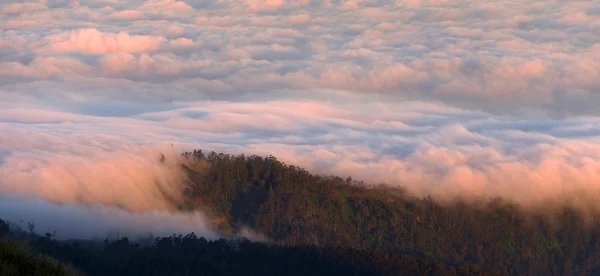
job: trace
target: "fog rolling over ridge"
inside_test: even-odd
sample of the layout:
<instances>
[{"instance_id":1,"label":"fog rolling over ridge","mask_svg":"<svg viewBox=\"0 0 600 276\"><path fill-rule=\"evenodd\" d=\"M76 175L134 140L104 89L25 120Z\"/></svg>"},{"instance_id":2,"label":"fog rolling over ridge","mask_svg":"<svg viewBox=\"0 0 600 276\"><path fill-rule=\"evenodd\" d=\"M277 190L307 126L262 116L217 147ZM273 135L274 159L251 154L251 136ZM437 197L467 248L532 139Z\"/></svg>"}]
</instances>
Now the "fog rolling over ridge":
<instances>
[{"instance_id":1,"label":"fog rolling over ridge","mask_svg":"<svg viewBox=\"0 0 600 276\"><path fill-rule=\"evenodd\" d=\"M120 207L130 212L140 212L156 210L175 210L175 204L182 201L183 179L185 177L174 162L161 163L159 159L160 155L159 151L148 149L140 149L131 151L91 151L83 155L75 155L71 153L60 153L50 156L33 156L21 159L13 158L7 159L2 168L3 177L0 188L3 193L34 196L52 202L62 204L100 204Z\"/></svg>"},{"instance_id":2,"label":"fog rolling over ridge","mask_svg":"<svg viewBox=\"0 0 600 276\"><path fill-rule=\"evenodd\" d=\"M177 211L177 205L183 201L184 176L176 164L171 160L163 163L159 161L160 153L154 149L141 147L130 151L117 151L89 150L83 155L62 152L50 155L39 150L37 157L15 158L19 153L7 158L0 169L0 193L0 218L14 222L33 222L36 226L36 232L43 234L57 232L57 238L104 238L108 233L118 231L120 235L132 237L150 232L155 235L170 235L174 233L193 233L209 238L219 237L202 211L185 212ZM27 229L26 225L21 224L22 229Z\"/></svg>"},{"instance_id":3,"label":"fog rolling over ridge","mask_svg":"<svg viewBox=\"0 0 600 276\"><path fill-rule=\"evenodd\" d=\"M3 157L0 169L0 217L12 221L34 222L38 233L57 232L59 238L105 237L107 233L117 230L123 235L133 236L150 232L155 235L192 232L209 238L219 236L202 211L190 212L178 211L177 206L183 202L183 191L187 184L183 171L169 158L164 163L159 160L162 152L168 158L170 147L169 142L139 144L117 136L99 136L96 140L84 134L55 135L31 131L27 139L11 140L6 133L1 135ZM514 158L509 162L494 164L489 159L506 160L507 156L494 155L492 150L462 152L432 148L425 150L418 148L404 160L391 160L384 156L377 164L351 164L360 158L373 155L366 150L363 156L341 155L335 164L322 163L327 151L320 149L303 155L284 146L234 148L222 145L212 145L230 152L267 155L272 153L287 163L304 166L317 173L349 175L358 180L385 181L388 185L405 187L411 195L422 196L433 195L436 200L451 202L455 200L485 201L498 196L524 207L547 211L565 204L593 212L597 212L598 186L594 183L597 164L588 159L571 156L562 160L543 148L538 152L529 148L530 160ZM541 157L542 149L546 155L541 166L531 162L531 155ZM177 141L178 153L183 148L197 148L191 144ZM587 154L594 153L593 148L578 149L569 144L568 150L579 150ZM242 235L263 239L260 234L254 235L250 229L244 229ZM73 143L83 138L87 139L85 143ZM578 160L588 160L576 167ZM480 162L468 161L479 158ZM451 134L444 139L452 139Z\"/></svg>"}]
</instances>

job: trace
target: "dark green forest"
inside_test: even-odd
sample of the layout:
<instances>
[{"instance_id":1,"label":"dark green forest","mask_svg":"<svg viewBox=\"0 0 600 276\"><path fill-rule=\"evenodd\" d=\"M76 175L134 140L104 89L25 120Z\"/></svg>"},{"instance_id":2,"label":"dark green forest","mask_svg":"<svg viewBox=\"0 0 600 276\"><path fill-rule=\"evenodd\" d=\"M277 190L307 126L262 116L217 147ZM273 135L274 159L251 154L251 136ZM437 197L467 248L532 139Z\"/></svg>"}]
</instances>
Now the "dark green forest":
<instances>
[{"instance_id":1,"label":"dark green forest","mask_svg":"<svg viewBox=\"0 0 600 276\"><path fill-rule=\"evenodd\" d=\"M272 156L237 156L196 150L182 154L182 169L188 177L185 202L175 202L182 211L199 209L209 214L224 236L232 238L209 241L191 234L157 238L144 244L124 238L97 244L81 241L58 242L50 235L39 237L32 233L11 234L3 240L17 240L37 258L70 264L82 273L90 275L253 275L265 274L304 275L309 274L332 275L600 275L600 219L566 206L552 206L552 211L542 212L525 211L499 198L476 205L460 202L440 204L433 197L417 198L400 189L382 185L372 185L346 177L315 175L297 166L285 164ZM268 242L263 243L233 238L245 226L269 238ZM0 264L12 262L6 256L11 246L2 246L0 254Z\"/></svg>"},{"instance_id":2,"label":"dark green forest","mask_svg":"<svg viewBox=\"0 0 600 276\"><path fill-rule=\"evenodd\" d=\"M49 233L44 237L18 230L7 237L0 239L0 275L26 275L47 276L70 275L244 275L449 275L472 275L491 276L502 275L496 271L482 271L477 265L444 263L434 259L408 253L387 253L370 250L361 250L339 247L324 248L315 246L284 246L253 242L246 239L221 239L209 241L192 233L184 236L176 235L151 240L149 244L139 241L131 241L126 237L112 241L105 240L103 244L95 241L55 241ZM7 224L0 220L0 225Z\"/></svg>"},{"instance_id":3,"label":"dark green forest","mask_svg":"<svg viewBox=\"0 0 600 276\"><path fill-rule=\"evenodd\" d=\"M215 218L221 221L221 230L232 231L247 226L269 237L274 243L282 245L314 245L322 247L346 246L352 248L392 253L397 252L414 252L446 262L475 264L482 268L493 269L512 275L600 275L600 217L593 218L567 206L552 206L551 213L525 211L501 199L491 200L477 206L465 203L439 204L432 197L417 198L385 185L372 185L346 177L314 175L302 168L284 163L271 156L237 156L197 150L182 154L189 163L186 167L189 177L188 201L182 208L190 209L199 208L213 210Z\"/></svg>"}]
</instances>

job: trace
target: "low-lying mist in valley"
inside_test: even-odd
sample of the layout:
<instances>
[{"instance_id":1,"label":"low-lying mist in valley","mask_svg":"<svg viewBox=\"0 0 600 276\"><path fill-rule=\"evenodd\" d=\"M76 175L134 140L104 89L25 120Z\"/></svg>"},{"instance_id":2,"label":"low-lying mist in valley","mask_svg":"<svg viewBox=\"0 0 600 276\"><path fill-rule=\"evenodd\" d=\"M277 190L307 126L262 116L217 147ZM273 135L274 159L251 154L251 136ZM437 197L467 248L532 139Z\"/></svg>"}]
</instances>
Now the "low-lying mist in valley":
<instances>
[{"instance_id":1,"label":"low-lying mist in valley","mask_svg":"<svg viewBox=\"0 0 600 276\"><path fill-rule=\"evenodd\" d=\"M169 210L157 210L141 212L131 212L124 209L109 205L93 204L84 205L71 203L58 205L33 197L24 197L20 196L10 197L2 196L0 200L0 218L15 224L25 231L29 231L27 223L33 223L34 227L33 231L41 236L48 232L55 238L60 240L71 239L114 239L122 237L136 238L150 233L155 236L169 236L173 234L181 234L194 233L207 239L213 239L221 237L212 226L206 216L201 211L187 212L180 212Z\"/></svg>"}]
</instances>

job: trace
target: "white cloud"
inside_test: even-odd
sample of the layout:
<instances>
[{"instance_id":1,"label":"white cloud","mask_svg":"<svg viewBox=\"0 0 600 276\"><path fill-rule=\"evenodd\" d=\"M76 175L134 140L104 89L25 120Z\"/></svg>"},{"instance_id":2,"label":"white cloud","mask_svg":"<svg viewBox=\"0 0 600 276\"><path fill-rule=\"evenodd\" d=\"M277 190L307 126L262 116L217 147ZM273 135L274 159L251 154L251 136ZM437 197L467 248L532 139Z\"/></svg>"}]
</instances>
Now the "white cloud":
<instances>
[{"instance_id":1,"label":"white cloud","mask_svg":"<svg viewBox=\"0 0 600 276\"><path fill-rule=\"evenodd\" d=\"M144 13L139 11L133 10L123 10L125 11L120 11L116 12L110 16L111 19L122 20L143 20L145 17Z\"/></svg>"},{"instance_id":2,"label":"white cloud","mask_svg":"<svg viewBox=\"0 0 600 276\"><path fill-rule=\"evenodd\" d=\"M49 49L60 53L77 52L88 54L96 54L120 52L129 53L134 53L152 51L157 49L164 39L162 37L152 36L131 35L126 32L112 33L107 33L99 31L95 29L80 29L59 34L47 37L49 44Z\"/></svg>"},{"instance_id":3,"label":"white cloud","mask_svg":"<svg viewBox=\"0 0 600 276\"><path fill-rule=\"evenodd\" d=\"M500 196L526 206L530 206L552 200L570 200L578 197L581 204L598 199L600 188L596 183L600 178L599 148L600 127L593 117L567 120L523 120L515 122L511 118L421 102L409 102L400 105L365 99L334 105L313 101L283 101L232 103L227 101L187 102L165 111L150 111L127 118L87 116L28 108L14 109L0 115L0 120L4 121L1 150L12 153L4 158L2 170L4 183L38 183L31 186L21 185L16 189L7 184L4 192L31 194L54 201L81 203L99 203L122 206L135 210L144 210L145 206L164 206L153 201L152 191L138 193L144 197L122 203L119 197L106 196L111 186L102 175L122 175L129 178L138 177L138 171L162 172L158 166L119 152L143 144L161 142L165 151L170 135L175 135L180 143L179 150L191 150L195 147L241 153L273 154L289 164L298 164L318 173L346 175L376 183L382 181L395 185L401 185L418 195L432 194L444 198L480 198ZM126 183L147 183L155 174L142 173L139 179L129 179ZM79 194L77 187L83 187L92 194L87 196ZM130 194L137 194L138 184L132 184ZM95 194L92 187L105 187ZM149 167L136 169L132 164ZM102 174L94 176L95 168ZM128 191L128 186L118 190ZM132 144L129 139L139 140Z\"/></svg>"},{"instance_id":4,"label":"white cloud","mask_svg":"<svg viewBox=\"0 0 600 276\"><path fill-rule=\"evenodd\" d=\"M269 95L280 89L349 89L357 93L383 93L405 98L441 101L448 104L506 114L541 114L553 116L598 115L595 105L600 99L594 92L600 85L594 58L597 54L595 42L600 34L594 20L598 16L592 3L562 4L541 7L537 1L501 2L397 1L393 3L373 1L254 1L189 1L159 0L134 3L83 1L78 6L49 2L46 9L31 9L23 13L14 13L1 19L13 30L1 33L1 47L27 55L60 58L67 54L84 64L100 67L107 64L91 62L85 55L120 53L133 54L138 60L145 54L156 62L156 56L169 57L168 70L142 70L144 76L129 73L124 76L113 74L111 78L128 78L140 83L141 88L156 74L165 88L181 100L190 98L203 99L205 94L179 90L179 83L204 78L209 86L196 88L213 92L212 81L218 81L234 95L260 91ZM10 63L14 75L22 74L34 82L36 77L47 79L48 74L32 74L29 63ZM205 75L195 70L199 64L220 68L218 74ZM98 77L106 78L103 67L94 69ZM23 28L40 30L28 34L18 31ZM145 95L128 90L137 97ZM5 9L16 9L10 3ZM51 22L41 26L40 21Z\"/></svg>"},{"instance_id":5,"label":"white cloud","mask_svg":"<svg viewBox=\"0 0 600 276\"><path fill-rule=\"evenodd\" d=\"M5 4L2 8L0 12L1 14L16 15L23 13L29 13L38 11L48 8L42 3L11 3L9 4Z\"/></svg>"}]
</instances>

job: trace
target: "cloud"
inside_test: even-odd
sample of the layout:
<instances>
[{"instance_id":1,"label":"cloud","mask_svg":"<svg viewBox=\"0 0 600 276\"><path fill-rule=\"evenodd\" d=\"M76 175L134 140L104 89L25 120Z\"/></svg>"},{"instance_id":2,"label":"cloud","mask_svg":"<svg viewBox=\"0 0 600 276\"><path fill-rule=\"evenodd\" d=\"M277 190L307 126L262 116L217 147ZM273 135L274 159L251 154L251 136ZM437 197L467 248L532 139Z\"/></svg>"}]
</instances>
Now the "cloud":
<instances>
[{"instance_id":1,"label":"cloud","mask_svg":"<svg viewBox=\"0 0 600 276\"><path fill-rule=\"evenodd\" d=\"M296 15L288 17L286 21L290 24L293 25L303 25L307 24L310 20L310 16L307 14L299 14L301 15Z\"/></svg>"},{"instance_id":2,"label":"cloud","mask_svg":"<svg viewBox=\"0 0 600 276\"><path fill-rule=\"evenodd\" d=\"M134 10L125 10L123 11L115 12L111 17L112 19L121 20L143 20L145 17L144 13Z\"/></svg>"},{"instance_id":3,"label":"cloud","mask_svg":"<svg viewBox=\"0 0 600 276\"><path fill-rule=\"evenodd\" d=\"M182 17L193 14L196 10L194 8L184 1L166 0L159 0L157 1L148 1L139 7L139 9L147 12L157 14L167 18Z\"/></svg>"},{"instance_id":4,"label":"cloud","mask_svg":"<svg viewBox=\"0 0 600 276\"><path fill-rule=\"evenodd\" d=\"M87 204L99 204L122 207L131 212L139 212L155 210L174 210L175 204L181 200L183 186L183 179L175 167L161 164L158 160L160 154L148 152L116 152L106 149L107 145L99 141L92 141L70 149L69 143L81 143L81 140L68 140L58 141L59 137L41 134L35 137L47 144L46 148L36 141L19 139L20 146L24 151L12 153L6 161L1 172L3 176L0 188L3 194L32 195L54 203ZM22 134L3 138L3 149L10 149ZM54 155L53 150L64 151L64 155ZM81 135L74 139L83 139Z\"/></svg>"},{"instance_id":5,"label":"cloud","mask_svg":"<svg viewBox=\"0 0 600 276\"><path fill-rule=\"evenodd\" d=\"M44 79L56 77L64 77L73 75L88 74L95 70L92 66L80 62L80 60L68 57L36 57L27 65L17 62L8 62L0 63L0 76L23 77L35 79Z\"/></svg>"},{"instance_id":6,"label":"cloud","mask_svg":"<svg viewBox=\"0 0 600 276\"><path fill-rule=\"evenodd\" d=\"M481 109L491 113L517 115L532 114L566 118L575 115L598 115L595 105L600 100L594 92L600 85L594 60L598 27L593 19L598 16L592 3L561 4L545 7L534 1L523 1L516 5L505 3L456 3L445 1L243 1L157 1L135 3L83 1L78 5L46 2L46 8L11 14L2 19L11 30L0 35L2 49L11 51L35 58L72 58L95 68L83 71L87 78L97 78L96 82L125 78L137 82L139 89L124 89L118 96L153 98L153 93L138 92L153 82L162 82L162 89L170 91L175 100L199 100L223 95L206 95L226 91L234 98L249 94L275 95L281 90L344 89L353 93L393 95L398 98L440 102L469 109ZM12 77L1 80L0 85L31 82L49 78L47 73L32 74L27 63L15 61L9 69ZM132 54L136 60L124 67L107 67L107 61L116 53ZM198 93L181 84L196 81ZM18 2L3 7L9 10L24 6ZM26 33L17 31L24 28L36 31ZM50 23L39 25L40 18ZM219 70L217 74L203 70ZM63 85L57 81L48 85ZM215 80L221 88L214 88ZM140 65L144 59L148 66Z\"/></svg>"},{"instance_id":7,"label":"cloud","mask_svg":"<svg viewBox=\"0 0 600 276\"><path fill-rule=\"evenodd\" d=\"M57 232L58 239L114 238L114 231L131 238L150 233L156 236L193 232L208 239L221 238L220 234L202 210L181 211L184 190L187 186L186 177L169 155L164 163L159 160L160 154L169 152L168 143L155 143L162 137L171 134L170 130L158 125L138 129L148 134L142 143L136 143L117 134L128 128L140 128L139 124L130 125L130 119L102 118L33 109L29 108L27 113L15 109L0 115L2 134L0 138L0 191L1 205L0 218L14 222L22 222L21 226L26 229L24 222L33 222L36 226L36 233L40 234ZM93 129L103 128L103 121L111 121L105 127L119 129L115 132L97 133L91 134L79 127L92 123L96 125ZM237 236L263 241L265 237L245 227ZM183 150L180 146L190 144L180 143L176 152ZM82 227L72 227L76 224Z\"/></svg>"},{"instance_id":8,"label":"cloud","mask_svg":"<svg viewBox=\"0 0 600 276\"><path fill-rule=\"evenodd\" d=\"M131 239L150 233L156 237L161 236L169 236L173 234L187 234L193 232L197 235L209 239L215 239L220 237L208 222L208 218L203 213L173 213L166 211L157 211L142 213L131 213L115 207L100 205L54 205L35 198L27 197L2 197L0 217L18 225L27 231L26 223L31 222L35 225L35 232L40 235L47 233L56 234L53 238L62 239L88 239L95 238L102 239L107 238L112 239L125 236Z\"/></svg>"},{"instance_id":9,"label":"cloud","mask_svg":"<svg viewBox=\"0 0 600 276\"><path fill-rule=\"evenodd\" d=\"M29 13L38 11L48 8L42 3L12 3L8 4L5 4L2 8L0 12L0 13L10 15L17 15L23 13Z\"/></svg>"},{"instance_id":10,"label":"cloud","mask_svg":"<svg viewBox=\"0 0 600 276\"><path fill-rule=\"evenodd\" d=\"M600 177L599 151L595 150L599 145L600 127L594 119L584 117L565 120L515 120L509 117L424 102L388 103L384 100L360 99L332 105L317 101L298 100L236 103L227 101L184 102L163 111L150 111L133 116L109 117L53 112L34 107L15 109L0 115L5 124L1 138L3 151L8 152L2 164L3 194L32 195L53 202L118 206L136 213L157 210L171 210L180 195L176 193L180 180L171 167L160 164L157 160L158 150L131 151L138 145L161 142L164 151L172 134L177 137L178 151L197 149L264 155L273 154L289 164L296 164L317 173L347 176L373 183L385 182L390 185L401 186L417 196L435 195L439 199L483 199L501 197L527 207L534 207L551 202L578 204L591 209L600 194L600 186L595 184ZM8 183L29 183L15 186Z\"/></svg>"},{"instance_id":11,"label":"cloud","mask_svg":"<svg viewBox=\"0 0 600 276\"><path fill-rule=\"evenodd\" d=\"M283 8L285 4L285 0L251 0L253 1L248 1L248 6L247 10L253 12L268 11L272 11L277 10Z\"/></svg>"},{"instance_id":12,"label":"cloud","mask_svg":"<svg viewBox=\"0 0 600 276\"><path fill-rule=\"evenodd\" d=\"M62 33L48 37L49 45L50 49L59 53L78 52L86 54L97 54L121 52L126 53L136 53L156 50L163 41L162 37L151 36L131 35L125 32L113 33L106 33L93 29L81 29Z\"/></svg>"},{"instance_id":13,"label":"cloud","mask_svg":"<svg viewBox=\"0 0 600 276\"><path fill-rule=\"evenodd\" d=\"M23 129L6 131L10 128L1 123L4 133L0 138L0 152L2 156L0 190L1 205L0 218L14 222L34 222L38 234L57 232L59 239L80 238L104 238L112 232L118 231L120 235L132 238L149 233L158 236L192 232L209 239L221 237L202 211L186 212L178 210L183 200L183 191L185 187L185 177L171 160L161 164L159 160L161 151L152 146L135 145L118 137L109 135L65 134ZM82 122L85 118L78 119L50 112L39 111L37 114L25 113L11 117L16 121L42 125L50 123L62 124L64 130L72 128L74 124L57 122L71 121ZM54 131L63 128L55 125ZM39 116L37 120L29 118Z\"/></svg>"},{"instance_id":14,"label":"cloud","mask_svg":"<svg viewBox=\"0 0 600 276\"><path fill-rule=\"evenodd\" d=\"M152 56L145 54L138 56L126 53L112 53L106 55L99 59L99 64L102 69L110 74L135 73L145 74L166 75L175 75L183 71L184 65L175 60L170 57L162 55L156 55Z\"/></svg>"}]
</instances>

